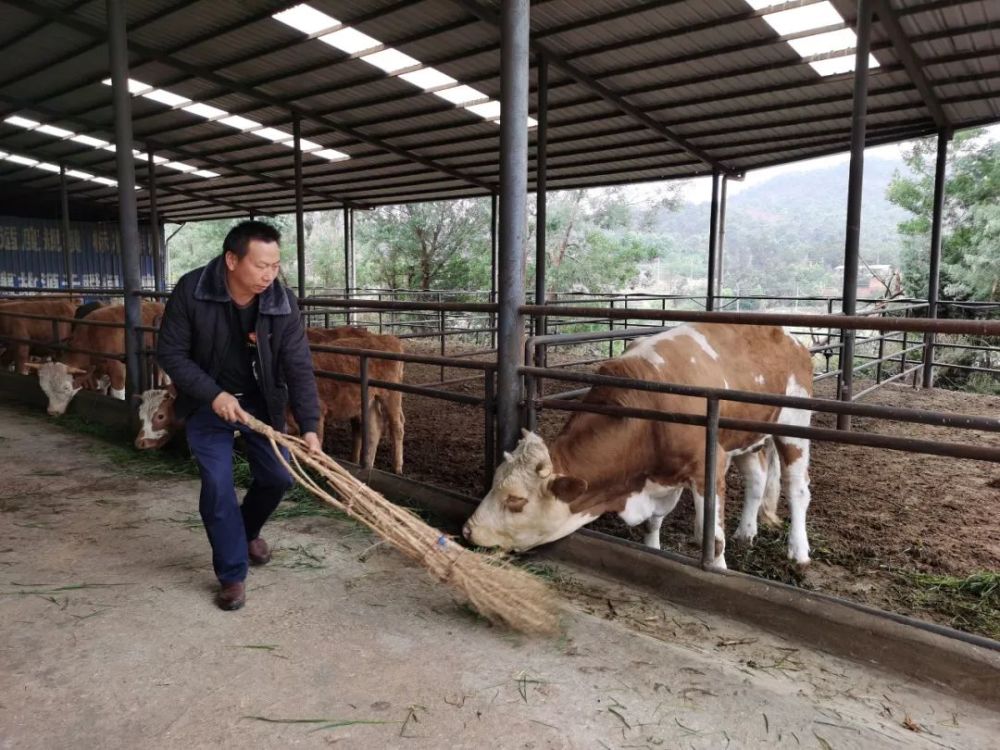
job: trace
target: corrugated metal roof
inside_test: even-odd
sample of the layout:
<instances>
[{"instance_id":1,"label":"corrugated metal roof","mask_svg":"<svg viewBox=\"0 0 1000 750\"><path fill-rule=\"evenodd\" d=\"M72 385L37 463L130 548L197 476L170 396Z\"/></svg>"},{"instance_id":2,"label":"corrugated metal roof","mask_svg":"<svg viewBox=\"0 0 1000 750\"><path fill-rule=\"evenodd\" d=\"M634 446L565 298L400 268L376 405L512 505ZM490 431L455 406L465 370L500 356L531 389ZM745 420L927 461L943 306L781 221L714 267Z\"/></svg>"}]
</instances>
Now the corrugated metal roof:
<instances>
[{"instance_id":1,"label":"corrugated metal roof","mask_svg":"<svg viewBox=\"0 0 1000 750\"><path fill-rule=\"evenodd\" d=\"M274 20L270 15L296 4L285 0L208 3L191 0L130 0L131 77L291 134L295 113L301 115L303 137L352 157L339 163L304 154L305 202L309 207L390 203L487 194L498 182L499 127L348 54ZM535 0L530 23L534 40L703 152L713 164L736 172L848 149L854 79L851 73L822 77L743 0ZM924 101L895 40L877 19L872 32L873 53L881 64L870 73L868 140L877 143L935 132L934 108L939 105L951 129L1000 121L1000 3L995 0L889 0L903 33L936 102ZM0 46L5 64L0 76L0 115L17 114L112 141L113 125L105 32L105 3L100 0L0 0ZM132 99L135 146L221 175L208 180L158 167L161 215L176 220L293 210L293 150L142 97ZM711 165L631 115L553 61L549 71L549 186L559 188L689 177L711 172ZM314 0L311 6L497 99L500 93L499 30L454 0ZM115 178L114 155L0 123L0 149ZM59 177L0 161L0 209L18 193L58 190ZM73 199L114 210L115 190L96 184L70 181ZM855 22L855 0L831 0L850 29ZM140 185L148 179L146 164L136 164ZM138 192L141 212L148 208L148 192ZM496 13L499 3L480 1L480 7ZM529 185L534 185L535 154L531 153ZM787 7L812 4L818 0L797 0ZM532 88L538 80L532 58Z\"/></svg>"}]
</instances>

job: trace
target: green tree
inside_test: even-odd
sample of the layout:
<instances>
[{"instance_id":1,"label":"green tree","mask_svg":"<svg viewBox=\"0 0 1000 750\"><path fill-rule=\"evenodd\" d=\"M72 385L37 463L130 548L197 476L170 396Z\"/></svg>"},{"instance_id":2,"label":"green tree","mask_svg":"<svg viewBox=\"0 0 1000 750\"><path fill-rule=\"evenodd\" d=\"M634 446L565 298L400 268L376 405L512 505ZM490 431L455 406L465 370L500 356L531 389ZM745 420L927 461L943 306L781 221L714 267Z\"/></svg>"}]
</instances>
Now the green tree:
<instances>
[{"instance_id":1,"label":"green tree","mask_svg":"<svg viewBox=\"0 0 1000 750\"><path fill-rule=\"evenodd\" d=\"M997 207L1000 202L1000 144L985 138L982 130L971 130L957 134L950 146L950 175L946 181L942 227L941 295L943 299L964 300L997 300L1000 283L1000 263L997 259L1000 236ZM909 212L912 216L899 224L899 231L905 242L902 261L903 284L908 295L926 298L928 286L929 251L933 200L933 187L937 140L929 138L917 141L903 158L913 173L912 177L895 176L887 192L889 199Z\"/></svg>"},{"instance_id":2,"label":"green tree","mask_svg":"<svg viewBox=\"0 0 1000 750\"><path fill-rule=\"evenodd\" d=\"M489 220L490 208L488 199L461 199L457 200L380 207L358 217L356 224L357 259L359 284L396 289L442 290L453 289L484 289L490 286L490 251Z\"/></svg>"},{"instance_id":3,"label":"green tree","mask_svg":"<svg viewBox=\"0 0 1000 750\"><path fill-rule=\"evenodd\" d=\"M547 296L554 299L562 292L577 291L597 293L625 290L640 281L643 264L655 260L664 250L664 239L653 231L653 221L657 211L665 209L672 210L677 204L677 184L663 185L656 200L642 199L626 189L618 188L561 191L548 194L546 210L546 278ZM530 275L534 276L534 225L529 236Z\"/></svg>"}]
</instances>

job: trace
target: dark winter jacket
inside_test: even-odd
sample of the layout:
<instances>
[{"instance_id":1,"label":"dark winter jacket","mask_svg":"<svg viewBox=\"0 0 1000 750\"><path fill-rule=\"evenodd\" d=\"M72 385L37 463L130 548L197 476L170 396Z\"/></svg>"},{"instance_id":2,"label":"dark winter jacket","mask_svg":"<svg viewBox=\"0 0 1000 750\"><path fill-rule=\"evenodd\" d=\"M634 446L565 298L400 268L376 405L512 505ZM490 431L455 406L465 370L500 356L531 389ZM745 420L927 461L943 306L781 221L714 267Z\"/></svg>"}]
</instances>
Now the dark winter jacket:
<instances>
[{"instance_id":1,"label":"dark winter jacket","mask_svg":"<svg viewBox=\"0 0 1000 750\"><path fill-rule=\"evenodd\" d=\"M171 378L177 389L176 415L181 420L204 404L210 404L223 390L216 381L223 367L231 336L229 308L231 300L225 281L226 266L220 255L203 267L187 273L179 280L167 302L158 337L157 360L160 366ZM286 405L290 405L293 414L303 433L316 430L321 415L311 356L295 296L276 279L259 297L256 331L260 388L267 406L270 424L276 429L284 429Z\"/></svg>"}]
</instances>

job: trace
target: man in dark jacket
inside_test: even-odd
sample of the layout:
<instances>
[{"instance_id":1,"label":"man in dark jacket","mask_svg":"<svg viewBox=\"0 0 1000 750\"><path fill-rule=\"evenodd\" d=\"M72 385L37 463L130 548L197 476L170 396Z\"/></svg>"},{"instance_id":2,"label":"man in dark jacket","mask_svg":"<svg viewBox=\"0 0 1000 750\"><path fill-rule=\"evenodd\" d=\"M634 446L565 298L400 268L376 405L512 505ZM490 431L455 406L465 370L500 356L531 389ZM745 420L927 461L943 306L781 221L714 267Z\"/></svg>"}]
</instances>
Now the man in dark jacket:
<instances>
[{"instance_id":1,"label":"man in dark jacket","mask_svg":"<svg viewBox=\"0 0 1000 750\"><path fill-rule=\"evenodd\" d=\"M272 225L248 220L234 227L224 239L223 253L204 266L182 276L167 302L158 337L157 360L177 389L176 415L186 421L187 442L198 463L202 480L199 509L213 550L213 566L221 586L216 603L225 610L239 609L245 602L245 580L249 563L264 564L271 560L268 545L258 534L293 480L273 451L268 440L244 425L249 414L284 431L286 406L290 406L304 439L315 452L321 450L316 433L320 411L311 357L295 297L279 280L280 234ZM236 429L242 433L253 480L240 507L234 488L232 456Z\"/></svg>"}]
</instances>

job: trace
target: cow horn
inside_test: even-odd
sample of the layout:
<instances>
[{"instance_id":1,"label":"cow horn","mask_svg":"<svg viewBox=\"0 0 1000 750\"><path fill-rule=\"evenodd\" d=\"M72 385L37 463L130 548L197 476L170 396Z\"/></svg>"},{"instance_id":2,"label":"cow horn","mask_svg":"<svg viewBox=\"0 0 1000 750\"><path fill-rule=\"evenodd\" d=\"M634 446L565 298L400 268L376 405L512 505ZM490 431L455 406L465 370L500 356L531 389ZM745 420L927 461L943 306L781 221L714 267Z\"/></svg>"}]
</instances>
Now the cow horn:
<instances>
[{"instance_id":1,"label":"cow horn","mask_svg":"<svg viewBox=\"0 0 1000 750\"><path fill-rule=\"evenodd\" d=\"M76 367L67 366L67 373L74 375L84 375L89 374L87 370Z\"/></svg>"}]
</instances>

